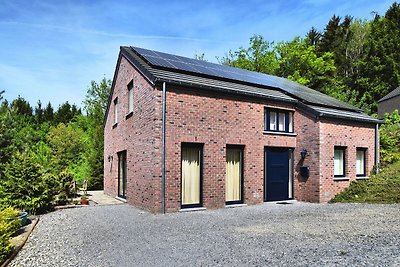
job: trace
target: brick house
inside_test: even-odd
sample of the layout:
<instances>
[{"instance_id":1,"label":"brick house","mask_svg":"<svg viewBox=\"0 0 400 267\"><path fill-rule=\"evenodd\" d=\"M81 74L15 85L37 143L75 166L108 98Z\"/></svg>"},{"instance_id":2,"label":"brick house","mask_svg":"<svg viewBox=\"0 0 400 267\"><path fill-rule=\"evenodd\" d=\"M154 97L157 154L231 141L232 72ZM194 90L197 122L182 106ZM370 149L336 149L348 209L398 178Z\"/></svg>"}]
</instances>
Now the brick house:
<instances>
[{"instance_id":1,"label":"brick house","mask_svg":"<svg viewBox=\"0 0 400 267\"><path fill-rule=\"evenodd\" d=\"M391 114L396 109L400 111L400 86L399 86L388 94L379 100L378 101L378 116L380 119L384 118L385 113L387 113Z\"/></svg>"},{"instance_id":2,"label":"brick house","mask_svg":"<svg viewBox=\"0 0 400 267\"><path fill-rule=\"evenodd\" d=\"M206 62L134 47L121 47L115 72L104 125L104 189L107 194L125 199L128 203L155 213L197 208L221 208L229 205L250 204L291 199L312 202L326 202L349 185L351 181L368 177L378 159L377 129L379 121L368 116L352 106L286 79Z\"/></svg>"}]
</instances>

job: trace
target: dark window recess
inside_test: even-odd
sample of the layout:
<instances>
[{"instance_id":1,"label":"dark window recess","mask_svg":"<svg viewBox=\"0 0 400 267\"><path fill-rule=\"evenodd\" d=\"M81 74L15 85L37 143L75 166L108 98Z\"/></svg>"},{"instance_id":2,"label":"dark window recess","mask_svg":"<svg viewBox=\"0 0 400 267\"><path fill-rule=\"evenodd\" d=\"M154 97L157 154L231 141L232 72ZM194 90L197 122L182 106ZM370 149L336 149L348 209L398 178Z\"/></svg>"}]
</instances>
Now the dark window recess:
<instances>
[{"instance_id":1,"label":"dark window recess","mask_svg":"<svg viewBox=\"0 0 400 267\"><path fill-rule=\"evenodd\" d=\"M366 149L364 148L357 148L356 151L356 176L358 177L362 177L366 176Z\"/></svg>"},{"instance_id":2,"label":"dark window recess","mask_svg":"<svg viewBox=\"0 0 400 267\"><path fill-rule=\"evenodd\" d=\"M293 116L293 111L281 110L269 109L265 109L265 124L264 131L280 132L293 133L293 128L294 130L293 123L294 125Z\"/></svg>"}]
</instances>

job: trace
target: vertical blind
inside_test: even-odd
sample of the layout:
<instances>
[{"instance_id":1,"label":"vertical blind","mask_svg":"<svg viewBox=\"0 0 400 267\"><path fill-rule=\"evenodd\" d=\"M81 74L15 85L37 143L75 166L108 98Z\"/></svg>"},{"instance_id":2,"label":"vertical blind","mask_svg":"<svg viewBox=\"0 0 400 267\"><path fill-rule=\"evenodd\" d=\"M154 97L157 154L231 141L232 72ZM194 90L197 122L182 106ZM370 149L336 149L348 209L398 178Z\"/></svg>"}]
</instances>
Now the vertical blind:
<instances>
[{"instance_id":1,"label":"vertical blind","mask_svg":"<svg viewBox=\"0 0 400 267\"><path fill-rule=\"evenodd\" d=\"M192 147L183 147L182 150L182 205L196 204L200 204L200 148Z\"/></svg>"},{"instance_id":2,"label":"vertical blind","mask_svg":"<svg viewBox=\"0 0 400 267\"><path fill-rule=\"evenodd\" d=\"M227 149L226 160L226 201L236 201L241 200L241 149Z\"/></svg>"}]
</instances>

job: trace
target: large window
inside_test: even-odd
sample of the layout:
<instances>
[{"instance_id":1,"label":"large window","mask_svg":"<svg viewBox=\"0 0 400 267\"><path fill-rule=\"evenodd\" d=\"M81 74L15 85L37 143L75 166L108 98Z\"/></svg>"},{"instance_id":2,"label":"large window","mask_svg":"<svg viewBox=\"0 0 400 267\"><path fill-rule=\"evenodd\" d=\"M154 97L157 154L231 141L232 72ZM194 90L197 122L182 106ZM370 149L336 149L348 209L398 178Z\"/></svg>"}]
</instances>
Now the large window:
<instances>
[{"instance_id":1,"label":"large window","mask_svg":"<svg viewBox=\"0 0 400 267\"><path fill-rule=\"evenodd\" d=\"M133 80L128 84L127 89L128 87L128 114L132 112L133 112Z\"/></svg>"},{"instance_id":2,"label":"large window","mask_svg":"<svg viewBox=\"0 0 400 267\"><path fill-rule=\"evenodd\" d=\"M366 149L362 148L357 148L356 153L356 176L361 177L367 176L366 175L366 167L365 163L366 159Z\"/></svg>"},{"instance_id":3,"label":"large window","mask_svg":"<svg viewBox=\"0 0 400 267\"><path fill-rule=\"evenodd\" d=\"M265 124L264 131L282 132L293 133L293 111L281 110L265 109Z\"/></svg>"},{"instance_id":4,"label":"large window","mask_svg":"<svg viewBox=\"0 0 400 267\"><path fill-rule=\"evenodd\" d=\"M334 176L337 177L345 177L345 148L343 147L335 147L334 150Z\"/></svg>"}]
</instances>

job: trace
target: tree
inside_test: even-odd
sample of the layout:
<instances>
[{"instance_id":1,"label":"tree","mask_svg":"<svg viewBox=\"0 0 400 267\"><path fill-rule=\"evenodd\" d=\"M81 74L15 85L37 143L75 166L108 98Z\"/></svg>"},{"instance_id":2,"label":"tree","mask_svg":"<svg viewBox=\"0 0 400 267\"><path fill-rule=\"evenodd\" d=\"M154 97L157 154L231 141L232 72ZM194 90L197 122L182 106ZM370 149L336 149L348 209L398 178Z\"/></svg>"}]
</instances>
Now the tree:
<instances>
[{"instance_id":1,"label":"tree","mask_svg":"<svg viewBox=\"0 0 400 267\"><path fill-rule=\"evenodd\" d=\"M66 125L63 123L59 123L55 128L51 129L47 136L47 140L48 144L52 151L52 156L53 168L58 172L62 171L66 169L73 164L75 164L79 161L80 157L85 149L84 144L81 139L83 133L81 129L76 127L75 128L71 125Z\"/></svg>"},{"instance_id":2,"label":"tree","mask_svg":"<svg viewBox=\"0 0 400 267\"><path fill-rule=\"evenodd\" d=\"M99 189L103 188L104 150L104 128L103 126L105 113L107 108L108 100L111 90L111 80L103 78L99 84L94 81L91 82L91 85L88 89L85 101L84 102L85 110L87 114L88 138L88 148L85 153L85 157L87 160L89 167L88 187L92 189Z\"/></svg>"},{"instance_id":3,"label":"tree","mask_svg":"<svg viewBox=\"0 0 400 267\"><path fill-rule=\"evenodd\" d=\"M33 110L30 104L23 98L19 96L18 97L18 98L14 100L11 104L11 109L17 114L29 117L33 116L32 115Z\"/></svg>"},{"instance_id":4,"label":"tree","mask_svg":"<svg viewBox=\"0 0 400 267\"><path fill-rule=\"evenodd\" d=\"M50 102L49 101L46 107L43 112L43 121L50 122L54 122L54 110Z\"/></svg>"},{"instance_id":5,"label":"tree","mask_svg":"<svg viewBox=\"0 0 400 267\"><path fill-rule=\"evenodd\" d=\"M40 100L39 100L36 107L35 108L35 118L37 123L40 124L43 122L43 113L42 104Z\"/></svg>"},{"instance_id":6,"label":"tree","mask_svg":"<svg viewBox=\"0 0 400 267\"><path fill-rule=\"evenodd\" d=\"M319 91L324 91L324 87L331 82L332 77L336 69L334 64L333 53L327 52L318 57L315 51L315 46L309 46L306 39L301 39L299 36L288 42L282 42L277 45L275 49L277 50L279 66L275 73L279 76L287 78L312 88Z\"/></svg>"},{"instance_id":7,"label":"tree","mask_svg":"<svg viewBox=\"0 0 400 267\"><path fill-rule=\"evenodd\" d=\"M233 52L231 51L224 57L220 61L220 63L230 66L249 70L269 74L274 74L275 70L278 68L278 64L276 54L274 50L273 43L269 42L259 35L255 35L250 38L250 47L246 48L241 47L238 51Z\"/></svg>"},{"instance_id":8,"label":"tree","mask_svg":"<svg viewBox=\"0 0 400 267\"><path fill-rule=\"evenodd\" d=\"M320 32L318 31L313 27L309 30L309 31L306 36L307 42L308 40L308 45L312 46L316 46L318 45L320 41L322 36Z\"/></svg>"},{"instance_id":9,"label":"tree","mask_svg":"<svg viewBox=\"0 0 400 267\"><path fill-rule=\"evenodd\" d=\"M11 206L34 214L38 213L42 213L48 210L52 207L52 199L51 190L48 186L45 180L45 175L41 170L40 166L36 164L28 154L24 153L16 153L10 163L6 163L4 179L0 180L0 206L5 207Z\"/></svg>"}]
</instances>

